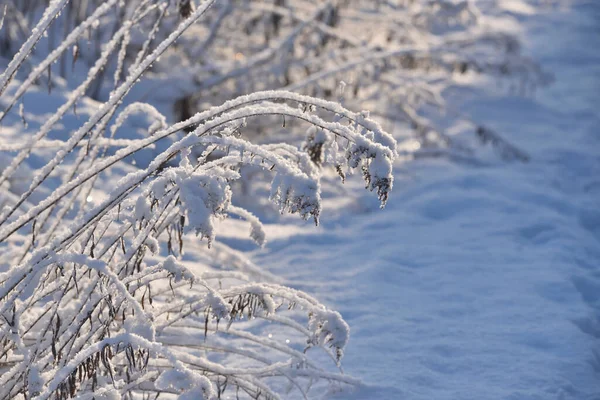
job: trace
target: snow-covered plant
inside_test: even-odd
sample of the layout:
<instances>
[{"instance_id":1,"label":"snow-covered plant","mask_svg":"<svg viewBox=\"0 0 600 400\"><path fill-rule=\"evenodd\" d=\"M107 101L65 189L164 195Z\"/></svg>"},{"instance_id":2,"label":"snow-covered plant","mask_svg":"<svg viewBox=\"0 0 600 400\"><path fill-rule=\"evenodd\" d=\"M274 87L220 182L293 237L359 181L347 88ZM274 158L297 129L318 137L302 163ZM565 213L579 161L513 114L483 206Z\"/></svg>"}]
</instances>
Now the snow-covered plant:
<instances>
[{"instance_id":1,"label":"snow-covered plant","mask_svg":"<svg viewBox=\"0 0 600 400\"><path fill-rule=\"evenodd\" d=\"M175 105L181 119L223 96L227 98L259 90L284 89L342 102L347 106L356 109L368 108L387 127L404 128L402 152L416 156L445 153L471 157L479 144L491 144L504 159L527 161L527 155L487 127L471 120L445 100L452 88L476 79L491 78L521 93L529 93L549 79L532 60L522 54L518 37L510 32L511 23L491 14L496 3L460 0L396 1L366 0L298 1L285 0L255 1L231 0L218 3L210 11L211 19L187 32L181 39L184 45L170 49L169 57L184 61L187 84L182 97ZM447 132L448 119L467 125L457 136ZM263 127L257 125L253 131L260 133ZM207 40L195 40L203 33Z\"/></svg>"},{"instance_id":2,"label":"snow-covered plant","mask_svg":"<svg viewBox=\"0 0 600 400\"><path fill-rule=\"evenodd\" d=\"M339 314L304 293L281 286L280 281L218 241L219 230L228 218L246 220L250 239L262 246L267 238L250 202L258 202L258 180L266 177L269 189L265 197L280 211L318 222L321 214L321 177L334 170L342 179L356 170L384 206L393 185L392 164L396 155L472 157L478 143L491 145L503 159L526 161L529 156L488 127L470 120L447 101L453 90L473 80L491 78L525 94L548 78L520 49L519 39L504 29L509 22L494 14L495 3L454 0L263 0L0 0L0 123L4 142L0 148L0 398L142 398L146 397L217 398L224 393L257 398L310 397L320 383L353 384L357 381L337 371L348 337L348 327ZM240 197L240 186L253 185L251 196ZM332 358L333 369L324 365L322 355ZM382 127L394 131L400 145Z\"/></svg>"},{"instance_id":3,"label":"snow-covered plant","mask_svg":"<svg viewBox=\"0 0 600 400\"><path fill-rule=\"evenodd\" d=\"M173 125L155 106L128 98L166 51L181 44L182 34L201 22L216 1L131 1L75 2L51 0L36 24L0 74L0 119L8 132L28 132L26 96L39 92L40 79L68 52L76 54L88 34L110 22L114 28L79 83L49 77L56 89L48 99L63 103L36 124L34 131L10 149L14 156L1 172L0 183L4 189L0 228L0 399L97 399L142 398L217 399L226 391L240 397L275 399L291 391L305 399L320 381L334 385L354 385L358 381L342 373L340 364L350 332L341 315L302 292L284 286L217 240L220 222L232 216L248 221L250 238L262 246L266 235L258 218L236 204L233 183L241 179L240 170L246 166L261 168L270 178L270 199L281 211L319 222L321 211L321 173L330 165L343 177L357 169L384 207L393 184L392 165L397 152L395 140L364 112L354 113L338 103L281 90L259 91L229 99ZM279 130L283 119L306 131L304 144L296 146L288 143L253 144L244 133L252 123ZM37 60L34 49L61 18L66 33L58 45ZM88 97L92 83L103 79L111 58L117 60L109 93L96 103ZM132 129L128 122L141 113L147 135L140 139L118 138L119 130ZM165 36L155 35L170 6L176 7L178 21ZM144 167L134 167L127 161L154 145L156 152ZM12 8L14 19L25 13L20 6L34 9L45 2L30 0ZM26 185L17 185L17 176L23 168L34 168ZM206 242L212 249L203 253L197 251L194 236ZM130 43L142 44L134 58L126 57ZM323 365L323 355L331 359L333 370ZM79 9L76 19L62 17ZM71 129L64 141L55 137ZM189 247L193 257L182 257Z\"/></svg>"},{"instance_id":4,"label":"snow-covered plant","mask_svg":"<svg viewBox=\"0 0 600 400\"><path fill-rule=\"evenodd\" d=\"M522 54L519 39L511 30L511 21L495 14L496 1L450 0L339 0L317 1L289 0L219 0L206 13L206 17L187 29L148 69L146 79L154 84L152 89L134 90L137 97L144 98L154 89L154 105L158 99L165 105L163 112L183 121L198 111L238 96L264 90L288 90L344 103L351 109L369 108L388 130L399 131L401 153L411 156L445 155L472 158L480 144L490 144L503 159L527 161L528 155L477 120L473 121L446 100L451 90L475 79L491 78L519 93L528 93L549 80L537 64ZM153 44L166 38L195 7L195 1L120 1L89 0L67 3L39 44L45 50L64 42L72 27L80 26L87 16L104 6L115 11L90 20L84 36L72 43L72 54L63 53L56 61L56 65L47 67L48 86L60 77L69 81L69 70L93 66L102 52L102 46L118 33L117 51L99 67L98 78L87 85L86 93L94 98L105 100L110 95L103 81L112 80L116 86ZM47 0L23 0L6 6L5 30L0 33L0 46L16 53L15 44L26 38L30 27L46 5ZM141 5L148 6L137 17L131 29L117 33ZM264 132L263 125L256 123L246 131L248 135Z\"/></svg>"}]
</instances>

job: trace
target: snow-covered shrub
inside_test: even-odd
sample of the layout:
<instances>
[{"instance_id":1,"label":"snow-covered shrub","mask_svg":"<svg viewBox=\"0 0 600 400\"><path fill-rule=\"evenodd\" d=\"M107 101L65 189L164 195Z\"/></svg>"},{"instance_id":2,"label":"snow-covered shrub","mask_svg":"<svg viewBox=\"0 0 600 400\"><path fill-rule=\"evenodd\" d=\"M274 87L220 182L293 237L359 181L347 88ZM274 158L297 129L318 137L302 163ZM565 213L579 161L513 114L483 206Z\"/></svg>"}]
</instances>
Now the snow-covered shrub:
<instances>
[{"instance_id":1,"label":"snow-covered shrub","mask_svg":"<svg viewBox=\"0 0 600 400\"><path fill-rule=\"evenodd\" d=\"M25 125L26 111L20 102L17 119L13 107L30 93L39 91L40 79L66 54L78 50L87 35L110 23L114 28L79 83L57 79L52 93L64 102L44 118L13 152L14 157L1 172L0 181L13 192L1 198L0 229L0 399L141 398L146 395L185 399L216 399L226 391L253 398L279 399L282 391L293 390L303 398L318 381L356 385L357 380L324 367L311 349L320 347L338 369L350 332L341 315L304 293L278 284L260 269L216 241L219 221L235 215L248 221L252 240L263 246L266 236L257 217L234 203L233 183L241 178L240 169L251 164L271 176L270 200L284 213L291 213L318 223L321 211L321 173L328 164L343 174L358 170L384 207L393 184L392 165L397 152L395 140L364 112L354 113L338 103L281 90L259 91L233 98L173 124L154 106L127 99L148 71L196 23L203 20L214 1L176 3L178 23L156 43L151 28L133 60L123 53L139 37L149 16L155 18L153 27L167 15L169 1L120 2L116 0L81 2L52 0L0 74L0 118L9 130L29 132ZM300 125L308 138L303 147L286 144L256 145L245 138L245 128L256 121L278 130L282 119ZM221 261L213 268L183 258L184 244L195 236L205 241ZM137 113L147 116L146 138L121 140L114 136ZM41 59L32 51L62 17L66 36ZM92 82L102 81L111 59L117 59L109 94L95 102L88 98ZM170 137L171 142L141 169L124 162L131 156ZM32 174L27 187L19 191L10 186L21 166L45 160ZM66 16L83 3L92 8L71 26ZM260 323L268 323L275 335L290 335L285 344L261 333ZM54 133L73 128L65 140L50 139ZM84 105L67 129L62 126L80 104ZM31 0L21 4L35 11L42 2ZM19 6L12 5L12 17L19 19Z\"/></svg>"},{"instance_id":2,"label":"snow-covered shrub","mask_svg":"<svg viewBox=\"0 0 600 400\"><path fill-rule=\"evenodd\" d=\"M457 0L397 1L365 0L305 1L282 0L256 1L232 0L217 3L210 11L210 20L196 26L181 38L184 45L170 49L169 56L190 66L185 71L189 83L177 105L177 114L183 118L213 102L258 90L285 89L340 102L352 109L369 108L388 130L397 130L402 152L410 156L448 154L471 158L481 144L494 146L502 159L527 161L527 155L494 133L494 140L486 140L491 129L471 120L444 99L452 88L477 79L492 78L521 93L528 93L549 79L532 60L522 54L518 38L511 31L510 22L487 14L478 8L493 9L495 3ZM448 119L469 127L457 138L448 130ZM258 124L251 129L258 136L265 130ZM198 35L207 39L197 41Z\"/></svg>"},{"instance_id":3,"label":"snow-covered shrub","mask_svg":"<svg viewBox=\"0 0 600 400\"><path fill-rule=\"evenodd\" d=\"M497 133L489 140L491 129L463 114L445 99L452 88L477 79L492 78L518 93L529 93L549 79L537 64L522 54L519 40L512 31L511 21L494 14L496 1L448 0L407 1L357 0L303 1L296 0L216 0L203 19L188 28L148 69L144 78L154 84L132 89L135 97L144 98L153 91L153 104L163 103L162 113L186 120L197 112L232 98L258 91L283 89L344 103L350 109L368 108L384 127L397 131L402 153L409 156L452 155L472 158L481 144L493 147L503 159L527 161L527 154L507 142ZM54 65L46 66L48 86L59 77L70 81L70 71L93 66L102 53L104 44L117 37L115 53L100 66L97 78L86 86L86 94L105 101L110 94L108 79L117 86L155 43L164 40L195 7L195 1L150 1L147 8L139 10L140 1L89 0L67 3L38 45L45 49L52 49L65 41L72 28L84 24L88 16L104 6L114 11L86 21L85 35L69 45L74 51L62 53ZM0 46L14 53L45 6L48 0L24 0L6 5L5 29L0 32ZM256 122L245 131L247 135L259 135L266 130L261 122ZM449 128L463 124L458 133ZM119 29L132 22L132 29Z\"/></svg>"}]
</instances>

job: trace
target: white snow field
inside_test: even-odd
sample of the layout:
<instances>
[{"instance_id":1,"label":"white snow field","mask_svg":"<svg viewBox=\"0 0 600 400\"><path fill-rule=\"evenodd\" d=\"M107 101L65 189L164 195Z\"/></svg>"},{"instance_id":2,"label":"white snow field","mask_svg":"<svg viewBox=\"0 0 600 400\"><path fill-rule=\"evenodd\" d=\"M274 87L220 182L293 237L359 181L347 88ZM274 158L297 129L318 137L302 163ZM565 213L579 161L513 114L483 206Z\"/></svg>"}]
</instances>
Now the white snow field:
<instances>
[{"instance_id":1,"label":"white snow field","mask_svg":"<svg viewBox=\"0 0 600 400\"><path fill-rule=\"evenodd\" d=\"M475 94L455 96L453 106L477 120L484 121L532 156L529 164L492 162L476 166L444 160L427 159L397 166L394 191L385 210L377 210L375 204L361 198L351 211L324 210L321 228L303 227L294 235L274 224L267 227L269 245L253 254L253 260L287 279L286 283L314 295L334 309L339 310L352 329L343 364L346 372L365 381L365 386L353 394L343 393L341 399L521 399L600 399L600 341L600 18L600 1L576 1L559 9L533 9L515 1L505 1L506 11L521 22L527 51L555 76L554 84L538 90L534 96L510 96L505 88L483 87Z\"/></svg>"}]
</instances>

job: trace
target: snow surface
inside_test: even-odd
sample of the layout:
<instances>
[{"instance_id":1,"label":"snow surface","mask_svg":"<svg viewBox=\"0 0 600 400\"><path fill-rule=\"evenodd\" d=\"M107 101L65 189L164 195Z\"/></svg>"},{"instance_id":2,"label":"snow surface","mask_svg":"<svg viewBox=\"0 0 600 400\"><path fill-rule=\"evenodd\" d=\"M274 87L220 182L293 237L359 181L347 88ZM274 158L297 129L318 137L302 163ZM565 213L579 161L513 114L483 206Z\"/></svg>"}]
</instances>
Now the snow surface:
<instances>
[{"instance_id":1,"label":"snow surface","mask_svg":"<svg viewBox=\"0 0 600 400\"><path fill-rule=\"evenodd\" d=\"M475 120L483 121L532 155L530 163L498 163L476 166L429 158L396 168L396 185L385 210L379 211L372 201L361 198L351 211L335 210L336 199L326 199L321 228L300 228L290 235L290 228L272 224L266 226L268 245L252 254L254 262L287 279L287 284L310 293L341 313L352 329L343 362L346 373L365 380L365 386L350 394L340 394L343 399L600 399L600 359L597 355L600 333L600 71L600 1L575 1L570 7L537 11L518 1L505 1L505 11L522 22L528 52L556 77L554 84L529 97L510 96L505 89L481 87L477 95L458 96L448 101Z\"/></svg>"}]
</instances>

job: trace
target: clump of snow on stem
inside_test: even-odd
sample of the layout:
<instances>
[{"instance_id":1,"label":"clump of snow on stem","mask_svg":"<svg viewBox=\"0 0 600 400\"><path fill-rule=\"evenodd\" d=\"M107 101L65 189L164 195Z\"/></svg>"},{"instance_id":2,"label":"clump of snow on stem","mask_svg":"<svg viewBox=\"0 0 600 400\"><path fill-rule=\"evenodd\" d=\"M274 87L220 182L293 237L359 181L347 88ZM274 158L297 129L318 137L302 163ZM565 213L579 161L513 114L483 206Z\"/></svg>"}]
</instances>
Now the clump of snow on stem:
<instances>
[{"instance_id":1,"label":"clump of snow on stem","mask_svg":"<svg viewBox=\"0 0 600 400\"><path fill-rule=\"evenodd\" d=\"M211 400L217 397L210 381L205 377L188 370L170 369L163 372L157 379L154 384L156 389L165 391L169 390L173 390L179 393L178 400Z\"/></svg>"},{"instance_id":2,"label":"clump of snow on stem","mask_svg":"<svg viewBox=\"0 0 600 400\"><path fill-rule=\"evenodd\" d=\"M174 278L175 282L178 282L182 280L194 281L195 278L193 273L181 263L178 262L174 256L170 255L159 265L165 270L169 272L170 276Z\"/></svg>"},{"instance_id":3,"label":"clump of snow on stem","mask_svg":"<svg viewBox=\"0 0 600 400\"><path fill-rule=\"evenodd\" d=\"M308 340L309 346L318 345L327 345L335 349L338 363L343 356L343 351L348 341L350 328L338 312L331 310L313 310L309 315L308 327L312 335Z\"/></svg>"},{"instance_id":4,"label":"clump of snow on stem","mask_svg":"<svg viewBox=\"0 0 600 400\"><path fill-rule=\"evenodd\" d=\"M34 394L39 394L42 390L43 386L45 382L41 374L40 368L36 365L32 365L29 370L28 376L27 380L28 384L29 393Z\"/></svg>"},{"instance_id":5,"label":"clump of snow on stem","mask_svg":"<svg viewBox=\"0 0 600 400\"><path fill-rule=\"evenodd\" d=\"M232 192L226 174L221 168L216 168L208 172L198 171L190 173L184 167L168 170L166 177L173 181L179 190L182 211L181 215L186 218L185 232L193 231L202 238L207 238L210 246L215 237L214 218L225 218L227 209L231 203Z\"/></svg>"},{"instance_id":6,"label":"clump of snow on stem","mask_svg":"<svg viewBox=\"0 0 600 400\"><path fill-rule=\"evenodd\" d=\"M134 213L135 219L140 221L144 219L147 220L151 217L151 205L147 197L142 195L138 197L135 204Z\"/></svg>"},{"instance_id":7,"label":"clump of snow on stem","mask_svg":"<svg viewBox=\"0 0 600 400\"><path fill-rule=\"evenodd\" d=\"M213 315L218 319L222 319L226 318L230 315L232 307L223 297L219 295L216 291L211 290L207 292L205 300L206 301L206 305L210 307Z\"/></svg>"},{"instance_id":8,"label":"clump of snow on stem","mask_svg":"<svg viewBox=\"0 0 600 400\"><path fill-rule=\"evenodd\" d=\"M311 126L307 131L306 137L303 148L308 154L311 160L315 165L320 166L325 162L325 151L330 143L331 144L333 135L321 128L317 128L316 126Z\"/></svg>"},{"instance_id":9,"label":"clump of snow on stem","mask_svg":"<svg viewBox=\"0 0 600 400\"><path fill-rule=\"evenodd\" d=\"M128 317L124 322L124 327L126 332L129 333L134 334L150 341L154 341L156 333L154 325L147 318L143 318L138 314Z\"/></svg>"},{"instance_id":10,"label":"clump of snow on stem","mask_svg":"<svg viewBox=\"0 0 600 400\"><path fill-rule=\"evenodd\" d=\"M261 247L265 245L266 241L266 235L264 231L264 227L260 221L255 215L244 209L239 207L233 206L229 206L228 211L230 214L234 214L239 216L243 218L250 223L250 236L255 243Z\"/></svg>"}]
</instances>

